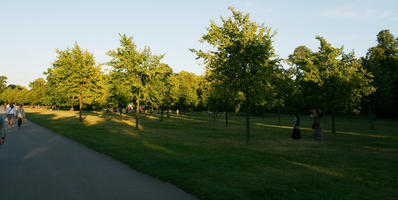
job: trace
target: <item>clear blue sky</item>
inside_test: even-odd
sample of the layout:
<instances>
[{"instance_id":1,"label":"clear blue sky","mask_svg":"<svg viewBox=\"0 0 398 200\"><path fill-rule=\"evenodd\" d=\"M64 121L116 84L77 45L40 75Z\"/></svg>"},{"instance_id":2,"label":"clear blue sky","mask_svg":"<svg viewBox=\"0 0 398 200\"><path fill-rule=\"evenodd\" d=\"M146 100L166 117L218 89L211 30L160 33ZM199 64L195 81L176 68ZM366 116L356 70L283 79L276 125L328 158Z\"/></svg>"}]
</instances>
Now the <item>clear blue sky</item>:
<instances>
[{"instance_id":1,"label":"clear blue sky","mask_svg":"<svg viewBox=\"0 0 398 200\"><path fill-rule=\"evenodd\" d=\"M119 46L118 33L134 36L134 40L141 50L147 44L155 54L167 53L163 61L168 64L177 72L183 70L200 74L204 73L204 68L188 48L204 48L198 41L204 33L210 19L218 21L220 16L229 17L230 13L226 7L231 6L241 11L250 13L251 19L270 27L278 32L274 40L274 44L277 54L284 59L299 45L305 45L316 51L318 44L315 39L315 35L322 35L334 46L344 46L347 51L355 50L357 56L364 56L368 48L376 44L376 34L383 29L389 29L394 35L398 37L398 1L394 0L388 1L384 0L374 1L363 0L353 1L345 0L319 1L235 0L203 0L199 1L179 0L156 1L152 0L140 1L129 1L111 0L107 1L95 0L91 1L79 0L58 1L54 0L16 1L0 0L0 75L8 76L8 84L18 84L26 86L36 78L45 77L42 73L50 67L56 56L55 48L64 49L72 46L76 40L82 48L93 52L97 62L106 62L109 58L105 55L106 51L115 49Z\"/></svg>"}]
</instances>

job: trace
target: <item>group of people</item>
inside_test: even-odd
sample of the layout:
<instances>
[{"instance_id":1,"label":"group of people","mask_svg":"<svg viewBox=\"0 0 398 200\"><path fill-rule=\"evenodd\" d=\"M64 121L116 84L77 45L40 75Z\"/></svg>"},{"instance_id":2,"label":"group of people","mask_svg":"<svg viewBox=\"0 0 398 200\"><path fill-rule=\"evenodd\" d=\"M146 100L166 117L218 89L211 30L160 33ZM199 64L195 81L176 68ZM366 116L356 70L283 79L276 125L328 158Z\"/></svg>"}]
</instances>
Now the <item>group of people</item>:
<instances>
[{"instance_id":1,"label":"group of people","mask_svg":"<svg viewBox=\"0 0 398 200\"><path fill-rule=\"evenodd\" d=\"M0 117L0 145L3 144L6 136L5 133L5 128L4 121L8 121L7 122L8 126L8 128L12 128L14 125L14 119L18 120L17 121L18 127L20 128L25 118L25 112L22 104L17 107L14 103L7 104L5 107L6 120L1 116Z\"/></svg>"},{"instance_id":2,"label":"group of people","mask_svg":"<svg viewBox=\"0 0 398 200\"><path fill-rule=\"evenodd\" d=\"M321 130L320 120L323 114L321 110L312 109L311 112L310 116L313 118L312 131L313 129L313 139L316 140L321 140L323 139L322 128ZM300 118L298 114L296 113L294 113L295 119L293 123L293 130L292 134L290 138L296 140L300 140L302 139L301 135L300 126Z\"/></svg>"},{"instance_id":3,"label":"group of people","mask_svg":"<svg viewBox=\"0 0 398 200\"><path fill-rule=\"evenodd\" d=\"M13 126L14 122L14 117L18 122L18 127L21 127L23 121L25 117L25 112L22 104L19 105L17 109L17 107L13 102L12 104L8 104L6 107L6 116L8 120L8 127L10 128Z\"/></svg>"}]
</instances>

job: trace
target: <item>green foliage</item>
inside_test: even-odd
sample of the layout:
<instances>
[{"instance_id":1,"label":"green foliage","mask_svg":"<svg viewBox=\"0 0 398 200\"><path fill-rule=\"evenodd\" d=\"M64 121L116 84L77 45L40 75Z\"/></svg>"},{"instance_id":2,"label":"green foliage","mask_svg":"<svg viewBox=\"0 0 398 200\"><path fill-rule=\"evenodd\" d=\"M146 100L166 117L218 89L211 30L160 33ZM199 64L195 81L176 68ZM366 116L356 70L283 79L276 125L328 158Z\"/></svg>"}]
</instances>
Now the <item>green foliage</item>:
<instances>
[{"instance_id":1,"label":"green foliage","mask_svg":"<svg viewBox=\"0 0 398 200\"><path fill-rule=\"evenodd\" d=\"M307 100L313 103L311 106L324 109L336 113L340 112L343 113L350 112L359 113L362 98L372 93L375 89L370 85L373 76L363 68L358 59L355 58L354 52L346 54L343 52L343 48L333 48L324 38L317 36L316 39L320 41L320 46L318 52L312 52L307 48L303 46L296 48L293 55L289 56L290 63L296 66L296 78L298 82L302 83L302 86L305 91L305 95L309 97Z\"/></svg>"},{"instance_id":2,"label":"green foliage","mask_svg":"<svg viewBox=\"0 0 398 200\"><path fill-rule=\"evenodd\" d=\"M197 77L195 74L184 71L181 71L181 72L175 75L175 79L176 83L175 87L176 103L176 107L180 109L185 110L190 107L193 107L198 105L199 101L197 90L198 90Z\"/></svg>"},{"instance_id":3,"label":"green foliage","mask_svg":"<svg viewBox=\"0 0 398 200\"><path fill-rule=\"evenodd\" d=\"M45 74L47 75L48 92L51 99L49 99L49 103L61 106L74 106L80 104L80 109L83 104L88 105L101 101L101 84L99 84L101 80L101 66L95 66L95 61L93 55L88 50L83 51L76 42L73 49L68 48L65 50L56 49L57 58Z\"/></svg>"},{"instance_id":4,"label":"green foliage","mask_svg":"<svg viewBox=\"0 0 398 200\"><path fill-rule=\"evenodd\" d=\"M119 34L120 38L121 47L116 50L107 51L107 54L113 59L107 64L113 67L113 68L110 74L113 91L113 96L121 102L121 105L131 102L136 102L136 127L138 130L138 115L140 107L140 102L144 102L146 101L150 103L151 97L149 92L155 87L153 83L155 78L157 78L159 71L160 61L163 57L163 55L158 56L151 53L149 47L145 47L144 50L138 50L132 39L134 38ZM154 94L151 99L157 99L159 95Z\"/></svg>"},{"instance_id":5,"label":"green foliage","mask_svg":"<svg viewBox=\"0 0 398 200\"><path fill-rule=\"evenodd\" d=\"M149 95L148 90L151 86L151 81L156 73L163 55L157 56L152 54L148 46L143 49L145 50L138 50L132 38L125 35L120 35L121 48L119 48L115 51L108 51L106 54L113 58L108 64L113 67L110 75L113 83L119 85L116 90L128 101L143 101L147 100Z\"/></svg>"},{"instance_id":6,"label":"green foliage","mask_svg":"<svg viewBox=\"0 0 398 200\"><path fill-rule=\"evenodd\" d=\"M5 76L0 76L0 94L4 91L7 86L6 81L7 81L7 77Z\"/></svg>"},{"instance_id":7,"label":"green foliage","mask_svg":"<svg viewBox=\"0 0 398 200\"><path fill-rule=\"evenodd\" d=\"M332 132L336 133L335 124L335 114L351 112L358 114L361 108L361 100L376 90L371 84L373 76L364 69L359 60L355 58L354 52L347 54L344 53L343 48L334 48L323 38L317 35L316 39L321 43L318 52L312 52L307 48L303 46L296 48L293 55L289 55L289 60L292 65L296 67L295 71L296 75L296 82L300 84L300 89L303 93L306 102L308 102L312 108L322 108L323 112L328 111L332 113Z\"/></svg>"},{"instance_id":8,"label":"green foliage","mask_svg":"<svg viewBox=\"0 0 398 200\"><path fill-rule=\"evenodd\" d=\"M278 67L277 64L279 61L276 57L272 44L272 38L276 33L271 33L271 29L255 22L250 21L249 14L244 14L229 7L233 15L227 19L221 17L222 25L218 26L213 20L207 29L207 33L201 37L200 43L207 43L213 47L213 50L206 51L191 49L192 52L196 53L198 57L203 59L206 66L206 73L210 81L217 81L222 83L215 83L216 85L234 92L230 92L233 96L240 92L245 96L245 103L247 110L247 141L249 141L249 114L251 105L262 103L267 98L271 98L272 93L268 92L269 88L273 85L271 82L275 72Z\"/></svg>"},{"instance_id":9,"label":"green foliage","mask_svg":"<svg viewBox=\"0 0 398 200\"><path fill-rule=\"evenodd\" d=\"M398 38L394 38L394 36L387 30L383 30L378 33L377 38L378 43L375 47L371 47L368 51L364 59L361 60L366 69L374 75L374 79L373 86L377 89L375 93L371 96L370 100L371 106L375 109L377 116L392 117L396 117L398 112L398 42Z\"/></svg>"},{"instance_id":10,"label":"green foliage","mask_svg":"<svg viewBox=\"0 0 398 200\"><path fill-rule=\"evenodd\" d=\"M30 83L29 86L31 88L30 90L30 94L29 99L30 97L30 103L34 105L40 105L47 104L46 101L47 86L46 82L43 78L39 78Z\"/></svg>"},{"instance_id":11,"label":"green foliage","mask_svg":"<svg viewBox=\"0 0 398 200\"><path fill-rule=\"evenodd\" d=\"M2 93L0 93L0 102L8 103L25 104L30 103L30 98L29 100L30 93L28 89L25 88L27 87L16 85L9 85L4 89Z\"/></svg>"}]
</instances>

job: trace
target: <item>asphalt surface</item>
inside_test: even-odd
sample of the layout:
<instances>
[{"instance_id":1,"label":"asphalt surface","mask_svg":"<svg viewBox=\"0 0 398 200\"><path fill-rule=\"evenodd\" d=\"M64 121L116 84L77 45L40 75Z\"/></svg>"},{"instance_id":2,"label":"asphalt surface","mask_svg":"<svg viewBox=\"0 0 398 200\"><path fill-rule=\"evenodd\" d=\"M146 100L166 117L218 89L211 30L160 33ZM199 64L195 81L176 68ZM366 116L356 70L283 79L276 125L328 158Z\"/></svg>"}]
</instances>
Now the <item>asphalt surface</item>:
<instances>
[{"instance_id":1,"label":"asphalt surface","mask_svg":"<svg viewBox=\"0 0 398 200\"><path fill-rule=\"evenodd\" d=\"M84 146L52 132L29 121L20 128L16 127L8 129L5 144L0 146L0 200L26 199L55 200L66 200L81 199L88 200L93 199L97 200L104 199L108 200L119 199L151 199L162 200L171 199L175 200L182 199L197 199L193 196L186 193L172 184L162 182L157 179L136 171L126 165L107 156L91 150Z\"/></svg>"}]
</instances>

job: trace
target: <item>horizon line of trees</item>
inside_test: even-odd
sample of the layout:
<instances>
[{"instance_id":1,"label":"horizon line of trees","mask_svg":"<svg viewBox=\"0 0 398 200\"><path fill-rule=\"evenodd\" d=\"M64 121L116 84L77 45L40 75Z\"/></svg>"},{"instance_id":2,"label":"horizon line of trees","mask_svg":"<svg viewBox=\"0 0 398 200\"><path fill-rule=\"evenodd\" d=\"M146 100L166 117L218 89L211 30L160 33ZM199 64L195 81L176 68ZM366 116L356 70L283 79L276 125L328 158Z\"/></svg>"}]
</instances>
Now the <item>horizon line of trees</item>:
<instances>
[{"instance_id":1,"label":"horizon line of trees","mask_svg":"<svg viewBox=\"0 0 398 200\"><path fill-rule=\"evenodd\" d=\"M30 90L22 86L6 84L7 77L0 75L0 103L15 102L36 105L49 105L59 109L79 108L80 112L84 109L126 108L133 106L136 112L136 128L139 129L139 113L141 107L161 110L161 119L163 119L163 112L171 109L183 111L225 111L225 122L228 127L228 112L246 111L247 131L246 141L250 142L250 114L270 111L279 113L285 110L298 113L312 109L321 109L332 116L333 132L335 132L335 116L339 114L354 113L370 114L371 118L380 117L396 118L398 111L398 39L387 30L381 30L377 36L377 45L370 48L364 57L356 58L354 51L345 54L343 47L334 47L321 36L314 38L319 41L319 48L314 51L305 46L298 46L287 59L278 58L275 52L272 38L277 34L263 24L251 21L249 15L229 8L233 15L228 18L221 17L221 25L211 21L206 33L199 42L209 44L213 50L190 49L206 66L205 76L197 75L184 71L175 74L170 66L161 62L164 55L153 55L149 47L138 49L131 36L119 34L120 48L106 52L111 59L106 64L112 68L108 71L103 71L101 64L96 63L92 53L83 49L75 42L74 47L63 50L56 49L57 57L45 73L47 79L39 78L29 84ZM289 68L282 68L282 62L289 64Z\"/></svg>"}]
</instances>

